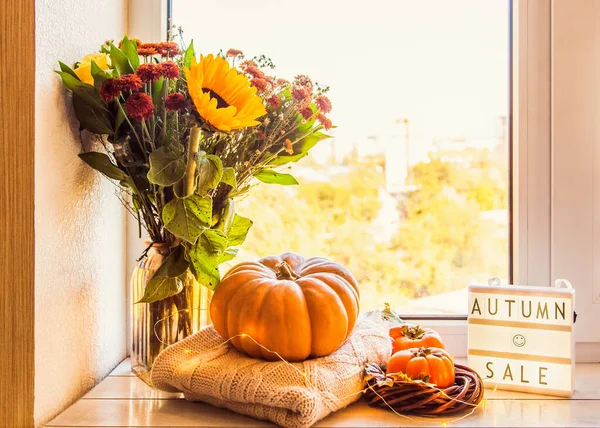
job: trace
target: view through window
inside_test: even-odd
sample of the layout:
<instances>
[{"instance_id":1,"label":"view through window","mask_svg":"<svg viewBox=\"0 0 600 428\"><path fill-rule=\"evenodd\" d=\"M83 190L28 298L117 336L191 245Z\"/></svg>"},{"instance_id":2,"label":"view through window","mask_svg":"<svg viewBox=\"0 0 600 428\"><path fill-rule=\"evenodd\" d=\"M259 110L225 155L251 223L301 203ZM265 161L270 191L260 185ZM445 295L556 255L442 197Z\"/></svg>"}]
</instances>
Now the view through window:
<instances>
[{"instance_id":1,"label":"view through window","mask_svg":"<svg viewBox=\"0 0 600 428\"><path fill-rule=\"evenodd\" d=\"M289 251L327 257L349 267L361 285L361 306L364 311L388 301L402 314L467 314L466 288L469 283L486 281L490 277L509 278L509 131L509 0L402 0L338 1L306 0L299 2L283 0L172 0L172 25L183 28L185 40L193 39L196 51L207 54L234 48L242 50L248 58L264 54L276 64L276 76L291 79L296 74L307 74L317 82L332 86L328 94L333 104L331 139L321 142L309 155L290 168L300 186L261 185L253 189L250 196L237 205L240 212L255 222L236 261Z\"/></svg>"}]
</instances>

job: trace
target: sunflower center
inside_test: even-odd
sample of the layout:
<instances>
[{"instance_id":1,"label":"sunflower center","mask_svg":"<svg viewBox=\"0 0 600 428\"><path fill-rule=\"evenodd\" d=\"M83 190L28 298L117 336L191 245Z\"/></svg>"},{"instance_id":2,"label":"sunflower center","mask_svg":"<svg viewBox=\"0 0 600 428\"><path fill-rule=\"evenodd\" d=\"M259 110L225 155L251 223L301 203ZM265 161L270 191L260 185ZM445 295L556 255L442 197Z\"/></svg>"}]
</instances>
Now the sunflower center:
<instances>
[{"instance_id":1,"label":"sunflower center","mask_svg":"<svg viewBox=\"0 0 600 428\"><path fill-rule=\"evenodd\" d=\"M208 88L202 88L203 93L209 93L210 97L217 100L217 108L225 108L230 106L230 104L226 101L218 94L212 90Z\"/></svg>"}]
</instances>

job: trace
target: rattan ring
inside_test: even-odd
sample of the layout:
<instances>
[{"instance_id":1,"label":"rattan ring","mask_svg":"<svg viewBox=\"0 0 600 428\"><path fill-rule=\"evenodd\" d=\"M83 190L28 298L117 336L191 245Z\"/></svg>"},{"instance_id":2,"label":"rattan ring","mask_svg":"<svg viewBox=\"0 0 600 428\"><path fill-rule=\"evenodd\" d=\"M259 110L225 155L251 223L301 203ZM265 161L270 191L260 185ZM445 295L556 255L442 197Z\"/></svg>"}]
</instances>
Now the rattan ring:
<instances>
[{"instance_id":1,"label":"rattan ring","mask_svg":"<svg viewBox=\"0 0 600 428\"><path fill-rule=\"evenodd\" d=\"M403 414L410 414L422 416L446 416L473 410L481 401L484 395L483 382L475 371L465 366L455 364L455 384L445 389L440 389L430 384L421 381L403 380L395 378L388 378L378 366L369 365L367 369L369 389L365 392L369 405L387 409L392 408L397 412Z\"/></svg>"}]
</instances>

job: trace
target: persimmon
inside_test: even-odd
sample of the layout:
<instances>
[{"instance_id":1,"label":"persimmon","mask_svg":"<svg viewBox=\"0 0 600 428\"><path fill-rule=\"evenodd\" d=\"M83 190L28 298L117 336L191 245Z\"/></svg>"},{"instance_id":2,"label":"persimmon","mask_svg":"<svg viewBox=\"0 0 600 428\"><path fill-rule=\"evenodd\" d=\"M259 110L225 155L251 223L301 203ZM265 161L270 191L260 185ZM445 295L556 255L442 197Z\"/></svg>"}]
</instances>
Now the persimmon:
<instances>
[{"instance_id":1,"label":"persimmon","mask_svg":"<svg viewBox=\"0 0 600 428\"><path fill-rule=\"evenodd\" d=\"M402 325L390 328L389 334L393 342L393 353L398 351L412 348L427 347L432 347L446 349L441 338L438 333L431 329L422 327L418 325Z\"/></svg>"},{"instance_id":2,"label":"persimmon","mask_svg":"<svg viewBox=\"0 0 600 428\"><path fill-rule=\"evenodd\" d=\"M436 385L440 388L446 388L453 385L455 380L455 371L452 357L443 349L439 348L420 348L413 348L399 351L393 354L389 360L385 374L402 373L415 380L422 380Z\"/></svg>"}]
</instances>

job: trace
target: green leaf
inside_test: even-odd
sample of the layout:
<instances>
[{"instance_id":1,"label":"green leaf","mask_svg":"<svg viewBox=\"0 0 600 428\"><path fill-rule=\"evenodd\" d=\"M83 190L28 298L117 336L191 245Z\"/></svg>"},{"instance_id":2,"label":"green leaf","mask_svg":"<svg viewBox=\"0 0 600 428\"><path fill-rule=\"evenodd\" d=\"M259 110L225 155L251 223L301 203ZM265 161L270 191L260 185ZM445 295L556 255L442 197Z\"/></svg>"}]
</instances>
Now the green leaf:
<instances>
[{"instance_id":1,"label":"green leaf","mask_svg":"<svg viewBox=\"0 0 600 428\"><path fill-rule=\"evenodd\" d=\"M174 149L170 146L166 147L160 147L149 155L150 168L147 177L150 182L164 187L173 185L178 182L184 177L186 169L185 157L182 151Z\"/></svg>"},{"instance_id":2,"label":"green leaf","mask_svg":"<svg viewBox=\"0 0 600 428\"><path fill-rule=\"evenodd\" d=\"M184 57L184 67L190 67L192 60L195 54L193 44L193 40L192 40L189 45L185 52Z\"/></svg>"},{"instance_id":3,"label":"green leaf","mask_svg":"<svg viewBox=\"0 0 600 428\"><path fill-rule=\"evenodd\" d=\"M107 111L103 109L99 109L89 103L76 92L73 92L73 104L75 115L80 125L80 129L84 129L96 134L112 134L113 132L109 116Z\"/></svg>"},{"instance_id":4,"label":"green leaf","mask_svg":"<svg viewBox=\"0 0 600 428\"><path fill-rule=\"evenodd\" d=\"M280 165L292 162L296 162L306 156L309 150L313 148L319 141L331 137L324 133L317 131L302 138L297 142L293 146L294 153L291 155L284 153L279 154L276 158L270 161L268 165ZM290 140L295 141L291 137Z\"/></svg>"},{"instance_id":5,"label":"green leaf","mask_svg":"<svg viewBox=\"0 0 600 428\"><path fill-rule=\"evenodd\" d=\"M254 175L257 179L265 183L268 183L284 185L297 185L298 183L296 179L292 175L288 174L282 174L272 170L264 169Z\"/></svg>"},{"instance_id":6,"label":"green leaf","mask_svg":"<svg viewBox=\"0 0 600 428\"><path fill-rule=\"evenodd\" d=\"M79 80L79 78L73 70L72 68L67 65L59 61L59 64L61 71L71 75L72 76L78 80Z\"/></svg>"},{"instance_id":7,"label":"green leaf","mask_svg":"<svg viewBox=\"0 0 600 428\"><path fill-rule=\"evenodd\" d=\"M68 71L57 71L66 87L73 92L73 104L76 116L80 124L80 129L85 129L96 134L109 134L113 132L110 119L106 105L99 97L98 91L92 86L82 82Z\"/></svg>"},{"instance_id":8,"label":"green leaf","mask_svg":"<svg viewBox=\"0 0 600 428\"><path fill-rule=\"evenodd\" d=\"M103 82L108 79L112 77L111 74L103 70L98 66L93 59L91 62L91 73L94 80L94 86L97 91L100 91Z\"/></svg>"},{"instance_id":9,"label":"green leaf","mask_svg":"<svg viewBox=\"0 0 600 428\"><path fill-rule=\"evenodd\" d=\"M227 239L223 232L213 229L209 229L202 234L195 245L191 247L188 253L191 265L191 269L196 278L201 284L213 289L220 283L220 276L218 268L219 260L220 256L225 250Z\"/></svg>"},{"instance_id":10,"label":"green leaf","mask_svg":"<svg viewBox=\"0 0 600 428\"><path fill-rule=\"evenodd\" d=\"M115 134L125 120L126 118L125 113L123 108L117 108L116 118L115 123Z\"/></svg>"},{"instance_id":11,"label":"green leaf","mask_svg":"<svg viewBox=\"0 0 600 428\"><path fill-rule=\"evenodd\" d=\"M223 175L223 166L219 157L214 155L207 155L202 151L197 154L197 183L196 194L205 195L210 190L216 188L220 181Z\"/></svg>"},{"instance_id":12,"label":"green leaf","mask_svg":"<svg viewBox=\"0 0 600 428\"><path fill-rule=\"evenodd\" d=\"M183 246L179 245L165 258L163 262L156 272L155 271L154 277L171 277L169 278L177 277L185 273L189 266L189 262L185 258L185 250Z\"/></svg>"},{"instance_id":13,"label":"green leaf","mask_svg":"<svg viewBox=\"0 0 600 428\"><path fill-rule=\"evenodd\" d=\"M229 232L228 237L228 246L232 246L241 245L245 240L249 230L253 223L252 221L246 218L236 214L234 218L233 223Z\"/></svg>"},{"instance_id":14,"label":"green leaf","mask_svg":"<svg viewBox=\"0 0 600 428\"><path fill-rule=\"evenodd\" d=\"M164 78L162 76L161 78L154 82L151 89L152 95L153 104L157 107L161 105L162 101L162 94L164 82Z\"/></svg>"},{"instance_id":15,"label":"green leaf","mask_svg":"<svg viewBox=\"0 0 600 428\"><path fill-rule=\"evenodd\" d=\"M139 57L137 51L137 44L129 40L126 34L122 40L120 49L125 55L128 59L133 69L135 70L139 67L140 63Z\"/></svg>"},{"instance_id":16,"label":"green leaf","mask_svg":"<svg viewBox=\"0 0 600 428\"><path fill-rule=\"evenodd\" d=\"M94 108L94 110L103 110L108 111L104 102L100 100L98 92L95 90L94 86L81 82L78 78L74 77L67 72L62 72L56 71L62 79L64 85L75 94L82 98L82 100Z\"/></svg>"},{"instance_id":17,"label":"green leaf","mask_svg":"<svg viewBox=\"0 0 600 428\"><path fill-rule=\"evenodd\" d=\"M223 168L223 174L222 172L221 182L223 182L233 187L234 189L236 186L236 179L235 172L234 168L228 167L227 168Z\"/></svg>"},{"instance_id":18,"label":"green leaf","mask_svg":"<svg viewBox=\"0 0 600 428\"><path fill-rule=\"evenodd\" d=\"M223 263L231 260L236 257L240 249L236 248L230 248L232 247L228 248L219 256L218 260L218 264L222 264Z\"/></svg>"},{"instance_id":19,"label":"green leaf","mask_svg":"<svg viewBox=\"0 0 600 428\"><path fill-rule=\"evenodd\" d=\"M103 174L109 178L120 181L128 178L128 175L111 162L110 158L106 154L97 152L88 152L79 154L79 157L90 166Z\"/></svg>"},{"instance_id":20,"label":"green leaf","mask_svg":"<svg viewBox=\"0 0 600 428\"><path fill-rule=\"evenodd\" d=\"M110 52L111 64L116 68L120 75L130 74L134 72L133 68L127 56L113 44L111 42L110 47Z\"/></svg>"},{"instance_id":21,"label":"green leaf","mask_svg":"<svg viewBox=\"0 0 600 428\"><path fill-rule=\"evenodd\" d=\"M133 194L139 194L139 192L132 178L128 176L124 179L120 181L120 185L124 187L129 188ZM135 197L133 200L135 201Z\"/></svg>"},{"instance_id":22,"label":"green leaf","mask_svg":"<svg viewBox=\"0 0 600 428\"><path fill-rule=\"evenodd\" d=\"M216 255L220 254L224 252L227 246L227 237L223 231L214 229L207 229L201 237L202 244L212 255Z\"/></svg>"},{"instance_id":23,"label":"green leaf","mask_svg":"<svg viewBox=\"0 0 600 428\"><path fill-rule=\"evenodd\" d=\"M233 198L229 198L225 203L222 211L217 222L214 227L215 229L223 231L226 235L229 234L231 228L235 217L235 202Z\"/></svg>"},{"instance_id":24,"label":"green leaf","mask_svg":"<svg viewBox=\"0 0 600 428\"><path fill-rule=\"evenodd\" d=\"M167 230L177 237L193 244L197 241L199 236L203 234L205 230L210 227L212 216L212 201L210 197L202 197L193 194L183 198L177 198L172 200L164 206L162 213L162 219Z\"/></svg>"},{"instance_id":25,"label":"green leaf","mask_svg":"<svg viewBox=\"0 0 600 428\"><path fill-rule=\"evenodd\" d=\"M170 278L172 277L157 277L155 274L146 285L144 296L137 303L152 303L175 295L181 292L184 286L182 279L178 277Z\"/></svg>"}]
</instances>

